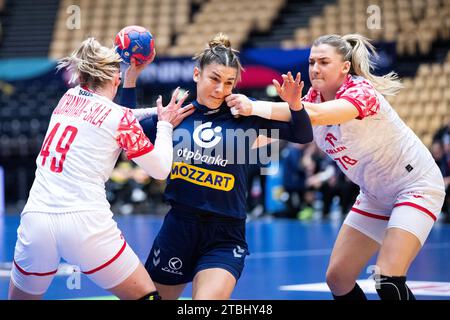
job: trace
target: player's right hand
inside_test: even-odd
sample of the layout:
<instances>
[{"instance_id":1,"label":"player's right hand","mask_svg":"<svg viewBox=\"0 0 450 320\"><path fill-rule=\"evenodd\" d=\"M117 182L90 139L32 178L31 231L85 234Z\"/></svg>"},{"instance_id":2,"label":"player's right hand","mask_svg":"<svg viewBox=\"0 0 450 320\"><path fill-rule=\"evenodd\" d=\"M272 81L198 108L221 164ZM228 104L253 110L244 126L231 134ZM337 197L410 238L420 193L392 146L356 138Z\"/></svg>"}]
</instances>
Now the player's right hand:
<instances>
[{"instance_id":1,"label":"player's right hand","mask_svg":"<svg viewBox=\"0 0 450 320\"><path fill-rule=\"evenodd\" d=\"M156 52L153 56L153 58L139 65L136 64L136 61L134 57L131 57L130 61L130 65L128 67L125 72L123 88L132 88L136 87L136 83L139 76L142 71L153 61L155 56L156 56Z\"/></svg>"},{"instance_id":2,"label":"player's right hand","mask_svg":"<svg viewBox=\"0 0 450 320\"><path fill-rule=\"evenodd\" d=\"M297 73L295 80L290 71L286 74L282 74L283 83L282 85L276 80L274 78L273 83L277 92L281 99L288 103L290 108L295 111L300 111L303 107L301 101L302 95L302 91L305 83L301 79L301 74Z\"/></svg>"},{"instance_id":3,"label":"player's right hand","mask_svg":"<svg viewBox=\"0 0 450 320\"><path fill-rule=\"evenodd\" d=\"M159 96L156 102L158 115L158 121L166 121L170 123L175 127L179 125L185 118L192 114L195 110L194 105L190 104L184 107L181 107L189 94L188 90L179 100L180 101L176 102L179 90L179 86L173 92L171 100L167 106L163 107L162 102L162 98L163 97Z\"/></svg>"},{"instance_id":4,"label":"player's right hand","mask_svg":"<svg viewBox=\"0 0 450 320\"><path fill-rule=\"evenodd\" d=\"M231 113L232 111L233 115L237 115L250 116L252 113L252 103L250 99L246 96L241 94L230 94L232 95L228 95L225 99L227 106L231 108Z\"/></svg>"}]
</instances>

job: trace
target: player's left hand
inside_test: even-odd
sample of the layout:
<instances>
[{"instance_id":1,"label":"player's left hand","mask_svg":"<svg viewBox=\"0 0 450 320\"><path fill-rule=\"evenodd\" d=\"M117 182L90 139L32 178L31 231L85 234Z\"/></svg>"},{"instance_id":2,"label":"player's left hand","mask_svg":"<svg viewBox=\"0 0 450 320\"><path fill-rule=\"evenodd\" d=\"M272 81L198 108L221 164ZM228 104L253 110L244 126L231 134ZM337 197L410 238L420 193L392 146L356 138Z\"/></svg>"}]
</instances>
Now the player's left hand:
<instances>
[{"instance_id":1,"label":"player's left hand","mask_svg":"<svg viewBox=\"0 0 450 320\"><path fill-rule=\"evenodd\" d=\"M158 119L161 121L166 121L172 124L174 128L180 124L183 120L194 112L195 108L192 104L182 107L184 102L190 93L187 90L182 97L176 102L180 88L179 87L174 90L171 100L166 107L163 107L162 101L162 97L160 95L156 101L157 107Z\"/></svg>"},{"instance_id":2,"label":"player's left hand","mask_svg":"<svg viewBox=\"0 0 450 320\"><path fill-rule=\"evenodd\" d=\"M231 108L231 110L232 114L236 116L237 115L250 116L252 113L252 103L250 99L246 96L241 94L231 94L226 97L225 100L227 104L227 106Z\"/></svg>"},{"instance_id":3,"label":"player's left hand","mask_svg":"<svg viewBox=\"0 0 450 320\"><path fill-rule=\"evenodd\" d=\"M302 91L305 83L301 79L301 74L298 72L294 81L294 79L290 71L286 74L282 74L283 82L282 86L278 81L274 79L273 82L274 85L280 98L289 104L290 108L295 111L300 111L303 107L301 101L302 95Z\"/></svg>"}]
</instances>

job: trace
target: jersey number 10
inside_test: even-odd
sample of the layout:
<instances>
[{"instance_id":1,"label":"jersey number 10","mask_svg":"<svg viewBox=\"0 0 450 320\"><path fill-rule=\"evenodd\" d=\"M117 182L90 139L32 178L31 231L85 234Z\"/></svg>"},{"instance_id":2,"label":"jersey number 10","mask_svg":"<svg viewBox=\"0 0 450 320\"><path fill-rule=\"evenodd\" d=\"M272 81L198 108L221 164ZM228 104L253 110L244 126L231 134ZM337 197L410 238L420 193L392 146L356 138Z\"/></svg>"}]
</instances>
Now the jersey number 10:
<instances>
[{"instance_id":1,"label":"jersey number 10","mask_svg":"<svg viewBox=\"0 0 450 320\"><path fill-rule=\"evenodd\" d=\"M63 168L63 164L66 158L67 152L69 151L70 147L76 136L78 131L76 127L71 126L67 126L64 130L56 146L55 151L61 154L60 158L57 166L57 158L53 157L51 160L51 164L50 168L52 172L58 173L62 172ZM41 165L45 167L46 160L50 153L49 149L58 130L61 124L57 122L51 131L44 141L40 154L43 157Z\"/></svg>"}]
</instances>

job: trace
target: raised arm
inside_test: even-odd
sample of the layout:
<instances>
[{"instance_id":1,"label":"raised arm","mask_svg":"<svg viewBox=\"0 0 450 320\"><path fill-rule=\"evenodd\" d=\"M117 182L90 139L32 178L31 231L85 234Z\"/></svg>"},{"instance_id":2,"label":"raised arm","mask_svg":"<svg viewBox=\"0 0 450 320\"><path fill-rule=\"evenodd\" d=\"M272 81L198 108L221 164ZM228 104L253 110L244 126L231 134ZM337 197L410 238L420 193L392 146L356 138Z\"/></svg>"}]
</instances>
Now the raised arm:
<instances>
[{"instance_id":1,"label":"raised arm","mask_svg":"<svg viewBox=\"0 0 450 320\"><path fill-rule=\"evenodd\" d=\"M119 103L122 106L124 106L132 110L133 113L136 118L142 125L144 120L149 119L158 114L157 107L141 108L137 108L136 87L137 79L142 71L152 62L154 58L140 65L136 65L136 62L134 58L131 58L130 65L125 72L124 81ZM187 116L193 112L193 105L189 105L179 110L179 114L178 121L174 122L174 128ZM189 92L187 91L183 101L185 100ZM177 88L177 96L179 88ZM145 123L148 125L148 121Z\"/></svg>"},{"instance_id":2,"label":"raised arm","mask_svg":"<svg viewBox=\"0 0 450 320\"><path fill-rule=\"evenodd\" d=\"M149 118L157 114L157 107L143 108L137 108L136 87L137 80L140 74L153 60L146 61L144 64L136 65L135 59L131 58L130 65L125 72L123 85L119 102L120 105L131 109L134 115L137 119L139 121Z\"/></svg>"}]
</instances>

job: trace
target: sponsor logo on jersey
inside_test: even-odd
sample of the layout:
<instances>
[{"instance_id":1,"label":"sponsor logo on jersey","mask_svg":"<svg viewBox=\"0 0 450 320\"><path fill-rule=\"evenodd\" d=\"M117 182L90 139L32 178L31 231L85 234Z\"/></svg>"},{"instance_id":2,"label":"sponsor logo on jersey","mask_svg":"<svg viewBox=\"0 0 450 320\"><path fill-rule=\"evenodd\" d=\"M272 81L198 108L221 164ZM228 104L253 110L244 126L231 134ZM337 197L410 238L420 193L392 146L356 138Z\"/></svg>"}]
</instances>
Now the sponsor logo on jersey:
<instances>
[{"instance_id":1,"label":"sponsor logo on jersey","mask_svg":"<svg viewBox=\"0 0 450 320\"><path fill-rule=\"evenodd\" d=\"M172 257L169 261L168 263L169 267L173 270L177 270L181 269L182 265L182 261L177 257Z\"/></svg>"},{"instance_id":2,"label":"sponsor logo on jersey","mask_svg":"<svg viewBox=\"0 0 450 320\"><path fill-rule=\"evenodd\" d=\"M344 146L342 146L332 149L327 149L325 150L327 154L330 154L328 155L339 153L339 152L347 150L348 149Z\"/></svg>"},{"instance_id":3,"label":"sponsor logo on jersey","mask_svg":"<svg viewBox=\"0 0 450 320\"><path fill-rule=\"evenodd\" d=\"M328 132L325 138L326 141L334 147L335 147L334 141L337 141L337 139L333 134L329 133Z\"/></svg>"},{"instance_id":4,"label":"sponsor logo on jersey","mask_svg":"<svg viewBox=\"0 0 450 320\"><path fill-rule=\"evenodd\" d=\"M79 95L84 96L92 97L93 95L92 93L86 90L80 89L79 91Z\"/></svg>"},{"instance_id":5,"label":"sponsor logo on jersey","mask_svg":"<svg viewBox=\"0 0 450 320\"><path fill-rule=\"evenodd\" d=\"M235 182L235 177L230 174L217 171L209 170L180 162L174 162L171 173L170 178L173 179L182 179L189 182L205 187L213 189L225 191L229 191L233 189Z\"/></svg>"},{"instance_id":6,"label":"sponsor logo on jersey","mask_svg":"<svg viewBox=\"0 0 450 320\"><path fill-rule=\"evenodd\" d=\"M226 128L218 125L211 121L204 123L201 121L194 121L193 128L177 128L174 132L173 138L174 142L174 161L196 165L219 166L218 170L223 170L219 167L226 167L236 164L261 164L261 175L274 174L278 171L278 167L279 144L275 143L273 144L268 143L277 140L279 136L279 129L235 128ZM268 141L266 144L261 143L264 139Z\"/></svg>"},{"instance_id":7,"label":"sponsor logo on jersey","mask_svg":"<svg viewBox=\"0 0 450 320\"><path fill-rule=\"evenodd\" d=\"M226 167L228 160L222 158L220 154L216 157L202 154L199 150L195 150L195 152L187 149L188 148L183 148L185 149L179 149L177 152L178 157L182 157L184 159L188 161L194 160L195 161L200 161L204 163L214 165L218 165L224 167Z\"/></svg>"},{"instance_id":8,"label":"sponsor logo on jersey","mask_svg":"<svg viewBox=\"0 0 450 320\"><path fill-rule=\"evenodd\" d=\"M330 155L332 155L348 149L344 146L336 146L335 142L337 142L338 141L336 137L332 134L331 133L327 133L324 139L327 143L331 145L334 148L328 149L326 149L325 152Z\"/></svg>"},{"instance_id":9,"label":"sponsor logo on jersey","mask_svg":"<svg viewBox=\"0 0 450 320\"><path fill-rule=\"evenodd\" d=\"M193 138L195 143L199 146L203 148L212 148L218 144L222 138L220 134L222 129L219 125L212 130L212 122L207 122L195 128L193 134Z\"/></svg>"}]
</instances>

